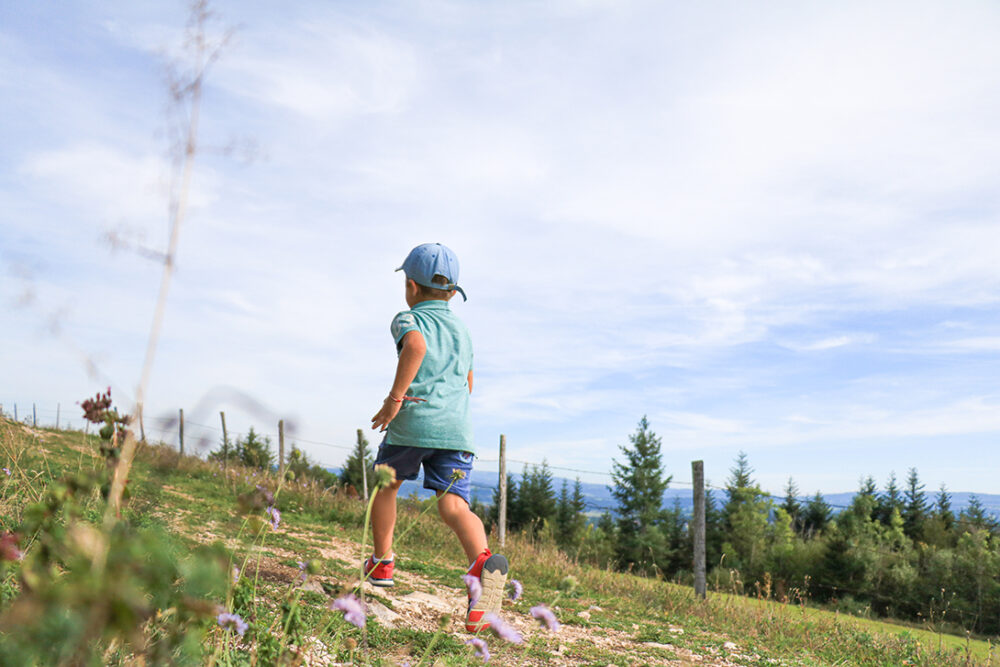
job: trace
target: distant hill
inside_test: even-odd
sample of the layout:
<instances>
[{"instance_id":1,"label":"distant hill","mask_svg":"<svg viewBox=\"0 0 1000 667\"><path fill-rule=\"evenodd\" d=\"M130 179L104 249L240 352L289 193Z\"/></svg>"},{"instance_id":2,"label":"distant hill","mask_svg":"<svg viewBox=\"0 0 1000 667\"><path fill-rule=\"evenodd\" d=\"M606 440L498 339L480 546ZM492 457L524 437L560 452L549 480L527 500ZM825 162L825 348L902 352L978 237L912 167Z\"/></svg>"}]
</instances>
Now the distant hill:
<instances>
[{"instance_id":1,"label":"distant hill","mask_svg":"<svg viewBox=\"0 0 1000 667\"><path fill-rule=\"evenodd\" d=\"M598 516L606 510L613 510L616 502L605 484L581 483L582 489L587 505L586 513L591 516ZM494 471L474 471L471 477L473 497L486 504L491 504L498 481L498 474ZM1000 519L1000 494L978 494L970 492L953 492L952 497L952 507L955 514L968 507L971 496L976 496L986 510ZM694 505L691 487L668 488L664 494L665 505L672 506L676 502L685 514L690 514ZM855 494L854 491L824 495L824 499L837 512L849 506ZM404 482L400 491L401 495L408 496L415 493L421 498L431 497L432 492L422 487L422 477L417 480ZM571 491L575 481L557 477L552 480L557 497L565 480ZM718 504L723 501L725 492L718 489L710 489ZM803 496L798 499L805 503L811 496ZM928 501L933 502L934 493L928 493ZM520 480L521 474L513 474L514 480ZM339 473L339 468L331 471Z\"/></svg>"}]
</instances>

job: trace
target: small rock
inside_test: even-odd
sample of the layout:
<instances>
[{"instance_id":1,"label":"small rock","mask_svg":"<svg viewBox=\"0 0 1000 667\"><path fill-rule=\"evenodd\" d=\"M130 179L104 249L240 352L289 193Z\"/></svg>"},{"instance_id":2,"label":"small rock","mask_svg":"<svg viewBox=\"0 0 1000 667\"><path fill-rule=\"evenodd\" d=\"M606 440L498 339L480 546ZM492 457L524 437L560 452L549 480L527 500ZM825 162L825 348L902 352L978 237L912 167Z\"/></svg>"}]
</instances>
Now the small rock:
<instances>
[{"instance_id":1,"label":"small rock","mask_svg":"<svg viewBox=\"0 0 1000 667\"><path fill-rule=\"evenodd\" d=\"M596 605L591 605L588 610L599 612L603 611L604 610L600 607Z\"/></svg>"},{"instance_id":2,"label":"small rock","mask_svg":"<svg viewBox=\"0 0 1000 667\"><path fill-rule=\"evenodd\" d=\"M452 605L438 596L428 594L428 593L417 591L404 596L400 600L401 602L419 605L433 608L439 611L445 612L449 612L453 611Z\"/></svg>"},{"instance_id":3,"label":"small rock","mask_svg":"<svg viewBox=\"0 0 1000 667\"><path fill-rule=\"evenodd\" d=\"M662 649L673 650L674 647L668 644L661 643L655 642L643 642L643 646L654 648Z\"/></svg>"},{"instance_id":4,"label":"small rock","mask_svg":"<svg viewBox=\"0 0 1000 667\"><path fill-rule=\"evenodd\" d=\"M379 624L386 627L392 628L396 627L397 622L401 620L402 617L384 605L376 601L370 601L367 606L368 610Z\"/></svg>"},{"instance_id":5,"label":"small rock","mask_svg":"<svg viewBox=\"0 0 1000 667\"><path fill-rule=\"evenodd\" d=\"M730 651L733 651L738 649L738 647L735 643L731 642L726 642L723 644L723 648Z\"/></svg>"},{"instance_id":6,"label":"small rock","mask_svg":"<svg viewBox=\"0 0 1000 667\"><path fill-rule=\"evenodd\" d=\"M324 594L325 592L320 582L315 580L310 579L303 583L300 588L304 591L317 593Z\"/></svg>"},{"instance_id":7,"label":"small rock","mask_svg":"<svg viewBox=\"0 0 1000 667\"><path fill-rule=\"evenodd\" d=\"M585 610L577 613L577 616L585 620L590 620L591 616L590 612Z\"/></svg>"},{"instance_id":8,"label":"small rock","mask_svg":"<svg viewBox=\"0 0 1000 667\"><path fill-rule=\"evenodd\" d=\"M667 631L673 634L679 635L684 633L684 629L679 627L673 626L669 626Z\"/></svg>"}]
</instances>

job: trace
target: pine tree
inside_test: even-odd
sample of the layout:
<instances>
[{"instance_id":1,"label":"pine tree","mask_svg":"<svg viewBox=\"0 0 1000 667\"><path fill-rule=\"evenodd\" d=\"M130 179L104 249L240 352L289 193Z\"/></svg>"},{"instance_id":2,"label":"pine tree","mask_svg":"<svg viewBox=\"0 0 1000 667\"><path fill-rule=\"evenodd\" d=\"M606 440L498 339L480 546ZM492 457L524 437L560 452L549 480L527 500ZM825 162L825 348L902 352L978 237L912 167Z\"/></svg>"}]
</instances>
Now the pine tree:
<instances>
[{"instance_id":1,"label":"pine tree","mask_svg":"<svg viewBox=\"0 0 1000 667\"><path fill-rule=\"evenodd\" d=\"M649 421L645 416L640 420L636 432L628 438L632 446L619 446L624 458L624 462L613 461L612 478L614 486L609 488L617 504L617 555L620 566L625 567L634 565L641 569L652 565L655 557L665 546L662 534L656 528L663 518L662 505L663 495L673 477L665 475L661 458L661 440L650 429Z\"/></svg>"},{"instance_id":2,"label":"pine tree","mask_svg":"<svg viewBox=\"0 0 1000 667\"><path fill-rule=\"evenodd\" d=\"M369 447L369 442L365 437L362 429L357 429L357 446L348 458L343 467L340 474L340 480L343 485L350 485L361 495L364 487L364 480L367 479L369 493L374 487L374 476L371 472L373 460ZM366 468L364 476L362 467Z\"/></svg>"},{"instance_id":3,"label":"pine tree","mask_svg":"<svg viewBox=\"0 0 1000 667\"><path fill-rule=\"evenodd\" d=\"M780 507L790 516L792 523L792 527L795 532L801 532L802 526L801 516L802 514L802 508L801 504L797 498L800 492L792 477L789 477L785 492L785 498Z\"/></svg>"},{"instance_id":4,"label":"pine tree","mask_svg":"<svg viewBox=\"0 0 1000 667\"><path fill-rule=\"evenodd\" d=\"M237 440L235 447L237 458L243 466L267 470L271 467L274 457L271 447L271 442L269 438L261 439L251 425L245 438Z\"/></svg>"},{"instance_id":5,"label":"pine tree","mask_svg":"<svg viewBox=\"0 0 1000 667\"><path fill-rule=\"evenodd\" d=\"M941 521L945 529L950 531L954 527L955 517L952 507L952 501L950 493L948 493L946 486L942 483L935 499L933 516Z\"/></svg>"},{"instance_id":6,"label":"pine tree","mask_svg":"<svg viewBox=\"0 0 1000 667\"><path fill-rule=\"evenodd\" d=\"M928 507L924 490L925 485L920 482L916 468L909 468L907 480L907 484L904 494L904 505L901 511L904 522L904 533L912 539L916 539L921 536L924 523L927 517Z\"/></svg>"},{"instance_id":7,"label":"pine tree","mask_svg":"<svg viewBox=\"0 0 1000 667\"><path fill-rule=\"evenodd\" d=\"M884 525L888 527L892 522L892 516L894 512L902 515L904 504L903 498L898 488L895 474L893 471L890 476L884 493L878 496L878 500L875 515L878 520Z\"/></svg>"},{"instance_id":8,"label":"pine tree","mask_svg":"<svg viewBox=\"0 0 1000 667\"><path fill-rule=\"evenodd\" d=\"M827 526L832 516L832 509L818 490L815 495L806 504L803 514L803 533L810 536L814 536L820 534Z\"/></svg>"}]
</instances>

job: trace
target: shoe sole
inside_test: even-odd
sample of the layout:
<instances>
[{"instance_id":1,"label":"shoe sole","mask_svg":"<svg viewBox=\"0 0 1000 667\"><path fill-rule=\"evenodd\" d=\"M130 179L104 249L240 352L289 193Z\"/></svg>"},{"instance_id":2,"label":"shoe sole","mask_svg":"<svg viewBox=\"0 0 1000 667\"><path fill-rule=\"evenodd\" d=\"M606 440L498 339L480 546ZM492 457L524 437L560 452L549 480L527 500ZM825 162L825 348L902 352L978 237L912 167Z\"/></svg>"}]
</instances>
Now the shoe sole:
<instances>
[{"instance_id":1,"label":"shoe sole","mask_svg":"<svg viewBox=\"0 0 1000 667\"><path fill-rule=\"evenodd\" d=\"M488 613L498 614L501 608L509 566L507 559L502 555L493 553L484 563L480 577L482 588L482 594L476 604L469 609L469 617L475 612L481 612L483 616ZM489 623L471 623L467 621L466 628L468 632L480 632L488 627Z\"/></svg>"}]
</instances>

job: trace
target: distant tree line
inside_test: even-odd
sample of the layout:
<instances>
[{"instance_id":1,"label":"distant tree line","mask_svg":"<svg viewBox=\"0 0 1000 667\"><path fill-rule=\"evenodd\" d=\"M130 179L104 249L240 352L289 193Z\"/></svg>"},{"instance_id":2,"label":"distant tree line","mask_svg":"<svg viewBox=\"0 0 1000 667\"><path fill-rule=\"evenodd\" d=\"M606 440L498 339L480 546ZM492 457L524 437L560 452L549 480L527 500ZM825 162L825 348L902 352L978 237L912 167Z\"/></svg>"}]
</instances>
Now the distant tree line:
<instances>
[{"instance_id":1,"label":"distant tree line","mask_svg":"<svg viewBox=\"0 0 1000 667\"><path fill-rule=\"evenodd\" d=\"M882 490L871 476L863 478L849 506L836 513L819 492L804 500L793 479L789 479L783 498L770 497L756 482L746 453L739 453L720 498L710 491L706 493L706 544L710 586L720 590L767 596L786 601L807 599L846 612L934 622L982 634L1000 634L1000 525L974 496L962 512L953 511L951 495L943 485L931 498L915 469L910 469L902 486L892 474ZM602 566L688 583L692 581L692 547L688 519L677 503L664 507L663 495L672 480L661 460L661 442L644 416L613 464L611 492L615 502L615 512L606 511L594 521L588 520L579 478L571 492L565 482L557 495L548 465L525 467L519 479L508 476L508 528L536 539L551 539L571 556ZM492 525L497 519L497 496L492 506L482 509L484 519Z\"/></svg>"}]
</instances>

